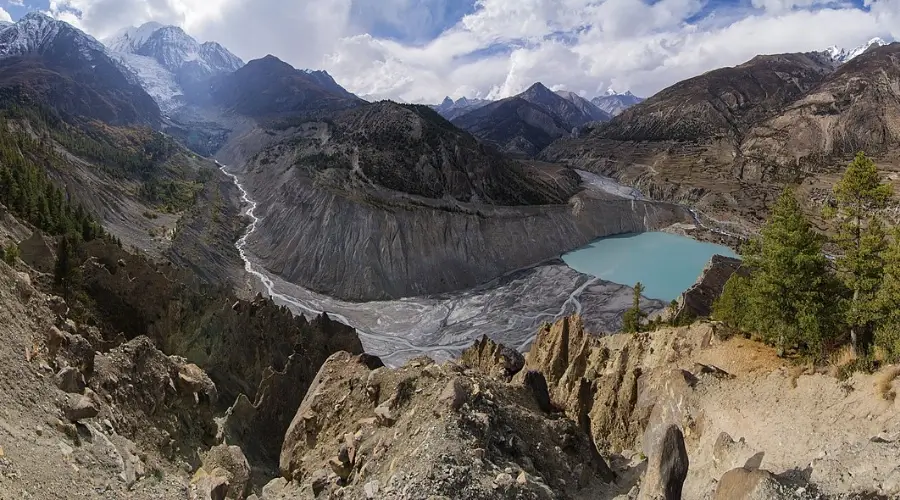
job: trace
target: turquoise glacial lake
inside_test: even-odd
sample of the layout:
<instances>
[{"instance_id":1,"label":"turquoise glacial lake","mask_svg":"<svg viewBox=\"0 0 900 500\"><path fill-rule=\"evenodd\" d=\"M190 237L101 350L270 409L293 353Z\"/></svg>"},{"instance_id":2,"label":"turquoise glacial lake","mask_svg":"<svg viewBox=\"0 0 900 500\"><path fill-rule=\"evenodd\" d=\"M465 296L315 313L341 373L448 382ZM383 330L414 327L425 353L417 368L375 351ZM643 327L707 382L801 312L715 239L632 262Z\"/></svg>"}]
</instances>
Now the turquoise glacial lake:
<instances>
[{"instance_id":1,"label":"turquoise glacial lake","mask_svg":"<svg viewBox=\"0 0 900 500\"><path fill-rule=\"evenodd\" d=\"M604 280L631 286L640 281L645 287L644 295L649 298L671 301L695 283L706 264L714 254L737 257L729 247L699 241L683 236L660 232L648 232L602 238L582 248L563 255L562 258L567 265L580 272L598 277Z\"/></svg>"}]
</instances>

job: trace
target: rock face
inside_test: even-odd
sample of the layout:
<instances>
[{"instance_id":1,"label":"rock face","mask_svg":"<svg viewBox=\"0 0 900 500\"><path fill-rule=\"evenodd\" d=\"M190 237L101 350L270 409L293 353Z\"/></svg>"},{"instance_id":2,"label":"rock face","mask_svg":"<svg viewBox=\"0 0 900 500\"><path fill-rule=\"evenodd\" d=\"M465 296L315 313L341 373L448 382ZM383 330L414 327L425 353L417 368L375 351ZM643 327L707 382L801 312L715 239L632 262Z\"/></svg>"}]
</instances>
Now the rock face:
<instances>
[{"instance_id":1,"label":"rock face","mask_svg":"<svg viewBox=\"0 0 900 500\"><path fill-rule=\"evenodd\" d=\"M262 499L297 498L333 494L339 487L348 498L423 498L429 495L439 498L579 498L613 492L611 472L585 435L566 419L550 419L535 407L522 387L498 381L475 370L465 372L454 364L437 365L417 360L398 370L370 369L346 352L332 356L322 367L294 419L284 441L281 457L282 479L271 482L264 491ZM378 387L377 396L372 399L370 387Z\"/></svg>"},{"instance_id":2,"label":"rock face","mask_svg":"<svg viewBox=\"0 0 900 500\"><path fill-rule=\"evenodd\" d=\"M742 260L718 255L714 255L703 271L698 281L682 294L678 310L677 317L688 319L709 317L712 313L712 307L714 302L722 293L727 282L736 271L747 276L748 270L740 268Z\"/></svg>"}]
</instances>

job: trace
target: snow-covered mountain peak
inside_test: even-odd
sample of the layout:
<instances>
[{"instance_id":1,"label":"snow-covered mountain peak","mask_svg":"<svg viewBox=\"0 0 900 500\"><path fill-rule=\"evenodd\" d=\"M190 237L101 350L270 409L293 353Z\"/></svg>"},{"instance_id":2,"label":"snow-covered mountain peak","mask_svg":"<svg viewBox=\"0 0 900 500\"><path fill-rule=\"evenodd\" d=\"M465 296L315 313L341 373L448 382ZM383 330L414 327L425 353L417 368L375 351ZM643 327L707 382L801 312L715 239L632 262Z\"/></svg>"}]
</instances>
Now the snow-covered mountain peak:
<instances>
[{"instance_id":1,"label":"snow-covered mountain peak","mask_svg":"<svg viewBox=\"0 0 900 500\"><path fill-rule=\"evenodd\" d=\"M614 87L610 87L604 94L606 96L616 96L631 97L635 97L633 93L629 89L624 92L618 92Z\"/></svg>"},{"instance_id":2,"label":"snow-covered mountain peak","mask_svg":"<svg viewBox=\"0 0 900 500\"><path fill-rule=\"evenodd\" d=\"M125 28L104 42L116 58L134 72L141 84L164 111L168 112L194 97L198 97L207 89L210 78L235 71L244 65L242 60L216 42L200 43L181 28L154 23L147 23L138 27Z\"/></svg>"},{"instance_id":3,"label":"snow-covered mountain peak","mask_svg":"<svg viewBox=\"0 0 900 500\"><path fill-rule=\"evenodd\" d=\"M886 45L890 43L879 37L874 37L867 42L853 49L849 49L841 48L835 45L827 48L823 53L839 64L843 64L862 54L873 47L878 47Z\"/></svg>"},{"instance_id":4,"label":"snow-covered mountain peak","mask_svg":"<svg viewBox=\"0 0 900 500\"><path fill-rule=\"evenodd\" d=\"M152 58L168 70L174 72L180 71L185 64L196 62L203 71L211 75L235 71L244 64L240 59L216 42L208 42L201 44L179 27L162 25L158 23L147 23L139 27L126 28L104 42L114 52L139 55Z\"/></svg>"},{"instance_id":5,"label":"snow-covered mountain peak","mask_svg":"<svg viewBox=\"0 0 900 500\"><path fill-rule=\"evenodd\" d=\"M149 39L155 32L164 27L164 25L154 22L149 22L137 27L132 27L124 28L108 39L103 40L104 44L112 51L117 52L133 53Z\"/></svg>"},{"instance_id":6,"label":"snow-covered mountain peak","mask_svg":"<svg viewBox=\"0 0 900 500\"><path fill-rule=\"evenodd\" d=\"M18 22L6 25L0 28L0 57L33 53L44 53L61 36L65 37L72 47L78 50L87 57L91 58L95 52L104 52L104 48L97 40L65 22L54 19L40 12L31 12L21 18Z\"/></svg>"}]
</instances>

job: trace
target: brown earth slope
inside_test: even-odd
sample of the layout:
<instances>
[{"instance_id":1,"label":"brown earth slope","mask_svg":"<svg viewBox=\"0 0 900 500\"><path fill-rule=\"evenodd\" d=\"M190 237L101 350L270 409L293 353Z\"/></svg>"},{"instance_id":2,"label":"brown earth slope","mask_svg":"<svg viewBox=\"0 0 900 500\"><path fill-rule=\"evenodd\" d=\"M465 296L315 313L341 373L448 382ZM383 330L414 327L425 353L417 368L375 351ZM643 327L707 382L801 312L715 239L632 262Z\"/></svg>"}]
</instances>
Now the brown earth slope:
<instances>
[{"instance_id":1,"label":"brown earth slope","mask_svg":"<svg viewBox=\"0 0 900 500\"><path fill-rule=\"evenodd\" d=\"M872 155L886 173L895 172L900 102L897 91L900 44L892 44L869 51L835 70L818 54L795 54L760 56L738 67L720 69L679 83L578 138L558 141L544 151L542 157L611 176L637 187L653 198L688 202L708 216L708 221L737 230L751 230L765 218L766 208L785 183L800 183L801 196L810 200L811 209L822 203L840 170L861 149Z\"/></svg>"}]
</instances>

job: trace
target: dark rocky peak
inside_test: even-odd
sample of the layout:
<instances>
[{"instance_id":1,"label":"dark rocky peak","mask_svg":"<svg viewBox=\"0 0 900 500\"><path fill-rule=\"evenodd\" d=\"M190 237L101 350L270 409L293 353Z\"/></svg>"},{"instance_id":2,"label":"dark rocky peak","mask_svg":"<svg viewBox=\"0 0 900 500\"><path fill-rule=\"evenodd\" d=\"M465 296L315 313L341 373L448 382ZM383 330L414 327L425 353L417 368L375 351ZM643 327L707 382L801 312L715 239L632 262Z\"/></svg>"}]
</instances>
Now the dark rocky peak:
<instances>
[{"instance_id":1,"label":"dark rocky peak","mask_svg":"<svg viewBox=\"0 0 900 500\"><path fill-rule=\"evenodd\" d=\"M545 86L541 83L537 82L519 95L522 98L535 104L550 103L555 102L559 96Z\"/></svg>"},{"instance_id":2,"label":"dark rocky peak","mask_svg":"<svg viewBox=\"0 0 900 500\"><path fill-rule=\"evenodd\" d=\"M524 92L516 96L535 105L543 108L549 113L560 120L565 124L565 128L569 130L593 121L597 121L591 113L592 109L588 108L584 109L576 103L569 100L552 91L540 82L536 82Z\"/></svg>"},{"instance_id":3,"label":"dark rocky peak","mask_svg":"<svg viewBox=\"0 0 900 500\"><path fill-rule=\"evenodd\" d=\"M574 191L578 181L565 176L549 190L516 163L508 160L492 149L484 146L468 133L455 127L428 106L403 104L381 101L352 109L334 117L331 122L336 126L327 144L332 151L327 162L321 160L322 143L310 142L295 163L311 171L319 171L331 165L349 174L355 158L364 158L359 163L366 180L387 189L433 199L454 199L465 202L476 201L500 205L526 205L564 202Z\"/></svg>"},{"instance_id":4,"label":"dark rocky peak","mask_svg":"<svg viewBox=\"0 0 900 500\"><path fill-rule=\"evenodd\" d=\"M211 93L214 102L220 105L244 115L256 117L273 116L286 116L311 112L344 109L361 104L362 100L351 94L335 83L327 73L322 72L318 74L296 69L289 64L272 55L268 55L263 58L251 61L233 73L224 75L213 82Z\"/></svg>"}]
</instances>

